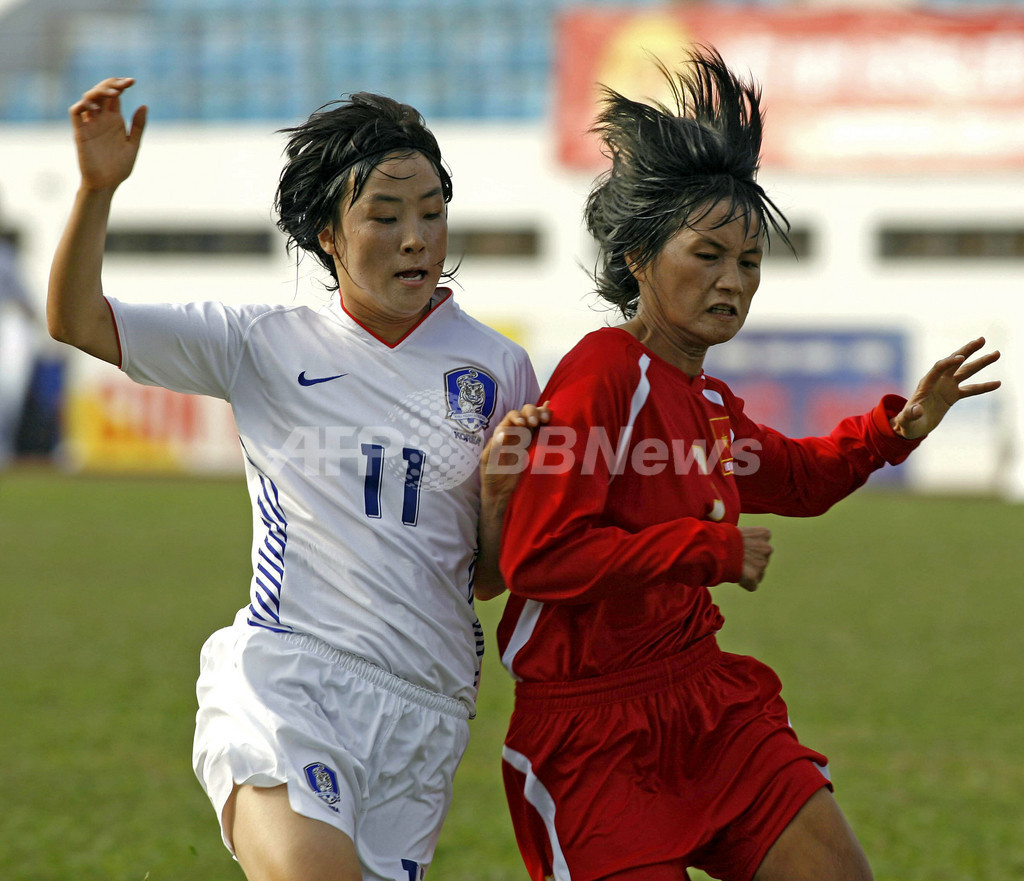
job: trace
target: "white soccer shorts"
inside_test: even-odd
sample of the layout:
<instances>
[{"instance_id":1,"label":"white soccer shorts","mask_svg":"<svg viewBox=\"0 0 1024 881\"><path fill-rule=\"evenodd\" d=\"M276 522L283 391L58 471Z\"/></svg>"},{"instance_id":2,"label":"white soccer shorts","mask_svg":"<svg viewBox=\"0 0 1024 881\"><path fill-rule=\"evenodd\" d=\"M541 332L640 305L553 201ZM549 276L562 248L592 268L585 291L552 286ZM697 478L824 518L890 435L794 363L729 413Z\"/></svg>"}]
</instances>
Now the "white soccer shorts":
<instances>
[{"instance_id":1,"label":"white soccer shorts","mask_svg":"<svg viewBox=\"0 0 1024 881\"><path fill-rule=\"evenodd\" d=\"M431 860L450 801L454 774L468 743L468 708L458 701L411 684L358 657L338 651L311 636L276 633L248 625L242 615L232 626L213 633L203 648L197 691L199 706L193 756L194 769L219 817L235 783L272 787L286 783L292 810L340 829L354 840L366 881L414 881L422 877ZM232 845L222 825L222 836L230 851Z\"/></svg>"}]
</instances>

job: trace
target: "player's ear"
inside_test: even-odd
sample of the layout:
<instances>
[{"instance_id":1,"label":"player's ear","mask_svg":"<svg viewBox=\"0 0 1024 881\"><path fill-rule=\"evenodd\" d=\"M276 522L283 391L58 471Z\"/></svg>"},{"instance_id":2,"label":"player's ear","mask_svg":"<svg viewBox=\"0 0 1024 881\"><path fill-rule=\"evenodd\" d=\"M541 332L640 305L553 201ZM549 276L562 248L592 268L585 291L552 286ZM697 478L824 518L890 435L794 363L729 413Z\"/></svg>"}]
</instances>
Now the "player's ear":
<instances>
[{"instance_id":1,"label":"player's ear","mask_svg":"<svg viewBox=\"0 0 1024 881\"><path fill-rule=\"evenodd\" d=\"M323 251L329 255L333 256L337 256L337 250L335 242L334 229L333 223L322 229L318 236L318 240Z\"/></svg>"},{"instance_id":2,"label":"player's ear","mask_svg":"<svg viewBox=\"0 0 1024 881\"><path fill-rule=\"evenodd\" d=\"M635 252L627 252L625 256L626 265L630 272L639 284L645 277L645 267L638 266Z\"/></svg>"}]
</instances>

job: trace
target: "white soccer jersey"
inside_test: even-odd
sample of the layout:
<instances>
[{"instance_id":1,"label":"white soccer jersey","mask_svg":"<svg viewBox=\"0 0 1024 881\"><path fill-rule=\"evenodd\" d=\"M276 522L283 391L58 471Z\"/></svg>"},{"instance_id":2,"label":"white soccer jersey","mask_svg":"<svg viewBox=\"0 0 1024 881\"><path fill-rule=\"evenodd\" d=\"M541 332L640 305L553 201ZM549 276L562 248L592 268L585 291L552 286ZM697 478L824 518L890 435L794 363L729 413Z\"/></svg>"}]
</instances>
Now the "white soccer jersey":
<instances>
[{"instance_id":1,"label":"white soccer jersey","mask_svg":"<svg viewBox=\"0 0 1024 881\"><path fill-rule=\"evenodd\" d=\"M537 401L539 387L524 349L463 313L447 290L438 289L440 300L414 329L393 346L382 341L345 313L337 295L322 309L257 305L234 307L215 302L157 305L126 304L110 298L122 352L122 370L136 382L222 398L231 403L242 446L254 524L250 605L241 612L252 626L312 634L330 645L366 659L418 685L474 705L484 638L472 602L472 576L480 504L477 466L482 447L506 411Z\"/></svg>"}]
</instances>

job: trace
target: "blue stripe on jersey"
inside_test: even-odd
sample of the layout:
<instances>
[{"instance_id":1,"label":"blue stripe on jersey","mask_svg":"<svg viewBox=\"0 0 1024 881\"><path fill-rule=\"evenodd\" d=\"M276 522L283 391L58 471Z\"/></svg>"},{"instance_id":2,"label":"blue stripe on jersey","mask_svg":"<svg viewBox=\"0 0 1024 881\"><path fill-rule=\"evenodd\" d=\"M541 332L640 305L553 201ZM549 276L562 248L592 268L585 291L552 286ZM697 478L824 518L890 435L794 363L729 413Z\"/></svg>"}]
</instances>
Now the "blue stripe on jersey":
<instances>
[{"instance_id":1,"label":"blue stripe on jersey","mask_svg":"<svg viewBox=\"0 0 1024 881\"><path fill-rule=\"evenodd\" d=\"M477 658L482 658L485 651L485 640L482 626L478 618L474 620L474 632Z\"/></svg>"},{"instance_id":2,"label":"blue stripe on jersey","mask_svg":"<svg viewBox=\"0 0 1024 881\"><path fill-rule=\"evenodd\" d=\"M285 570L285 551L287 544L287 519L281 507L277 488L274 482L260 473L261 493L255 500L265 531L262 542L257 553L258 559L253 576L248 624L280 632L290 632L291 627L281 624L280 616L281 594Z\"/></svg>"},{"instance_id":3,"label":"blue stripe on jersey","mask_svg":"<svg viewBox=\"0 0 1024 881\"><path fill-rule=\"evenodd\" d=\"M470 563L468 571L468 595L471 606L474 601L475 568L479 554L479 548L477 548ZM476 652L478 659L482 659L484 652L484 635L482 627L478 618L474 618L474 629L476 645Z\"/></svg>"},{"instance_id":4,"label":"blue stripe on jersey","mask_svg":"<svg viewBox=\"0 0 1024 881\"><path fill-rule=\"evenodd\" d=\"M259 549L259 557L272 569L277 573L279 579L284 574L283 561L280 557L275 554L269 554L266 548ZM272 555L275 559L270 559ZM262 563L259 568L263 568Z\"/></svg>"},{"instance_id":5,"label":"blue stripe on jersey","mask_svg":"<svg viewBox=\"0 0 1024 881\"><path fill-rule=\"evenodd\" d=\"M267 604L261 595L257 594L254 599L254 603L250 605L250 611L256 614L255 603L258 603L262 610L272 619L278 623L280 623L279 617Z\"/></svg>"},{"instance_id":6,"label":"blue stripe on jersey","mask_svg":"<svg viewBox=\"0 0 1024 881\"><path fill-rule=\"evenodd\" d=\"M279 610L280 606L280 599L281 583L261 576L260 574L255 574L254 579L255 585L258 589L260 595L267 599ZM254 597L257 592L254 591Z\"/></svg>"},{"instance_id":7,"label":"blue stripe on jersey","mask_svg":"<svg viewBox=\"0 0 1024 881\"><path fill-rule=\"evenodd\" d=\"M485 653L485 641L483 629L478 617L474 617L473 628L474 628L475 646L477 661L474 679L474 688L479 688L482 669L482 659ZM475 568L479 554L479 546L475 551L468 570L468 594L470 604L474 603Z\"/></svg>"}]
</instances>

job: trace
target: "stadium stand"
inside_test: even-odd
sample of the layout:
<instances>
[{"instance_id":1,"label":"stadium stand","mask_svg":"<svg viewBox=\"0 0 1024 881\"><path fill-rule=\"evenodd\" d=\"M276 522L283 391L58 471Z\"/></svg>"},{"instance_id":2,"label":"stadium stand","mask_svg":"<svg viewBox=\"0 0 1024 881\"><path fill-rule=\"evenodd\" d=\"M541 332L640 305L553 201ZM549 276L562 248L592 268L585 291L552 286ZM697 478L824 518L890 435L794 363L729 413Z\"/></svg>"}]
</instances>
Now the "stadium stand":
<instances>
[{"instance_id":1,"label":"stadium stand","mask_svg":"<svg viewBox=\"0 0 1024 881\"><path fill-rule=\"evenodd\" d=\"M346 91L368 89L399 96L418 107L429 119L530 120L542 118L548 110L555 16L568 6L637 8L667 4L646 0L454 0L92 0L33 0L10 5L0 16L0 122L37 122L63 118L63 110L89 85L105 76L131 74L139 81L133 97L152 105L154 119L219 121L285 119L298 116ZM923 6L942 9L971 8L973 0L932 0ZM780 0L746 0L750 6L780 6ZM717 0L718 5L737 6L736 0Z\"/></svg>"}]
</instances>

